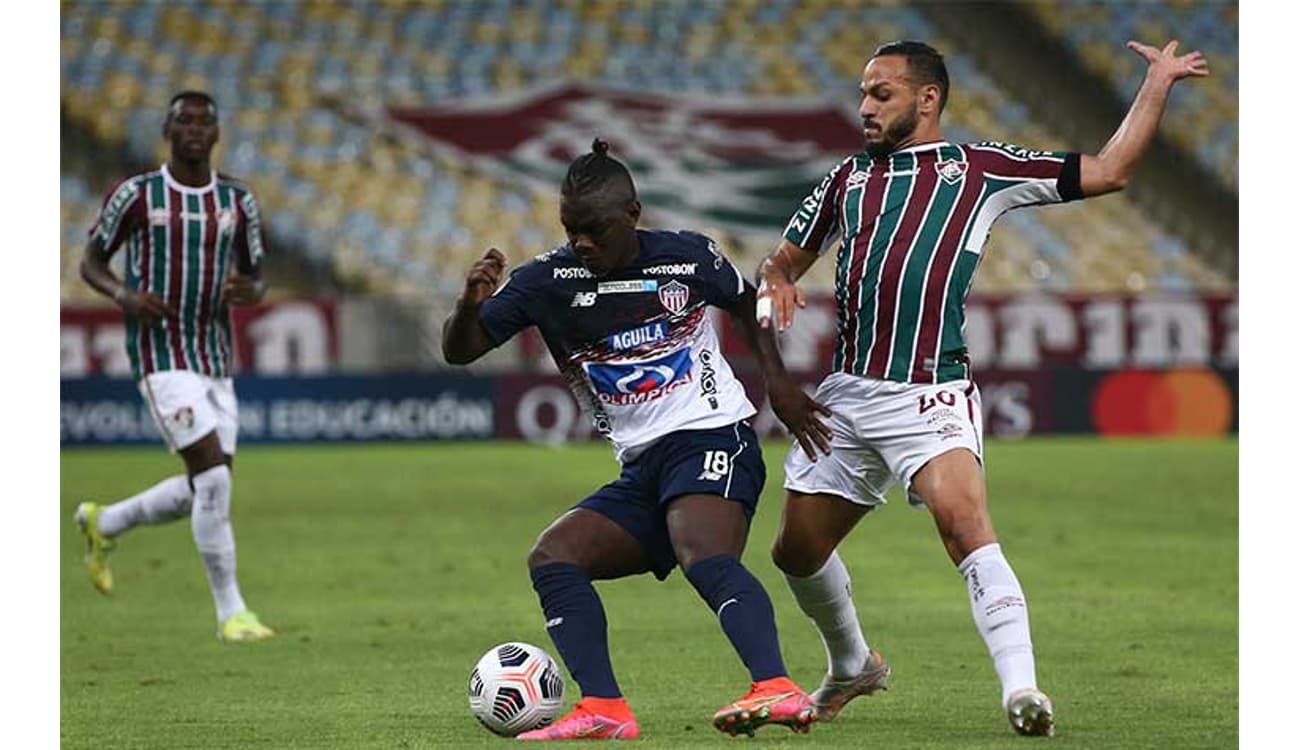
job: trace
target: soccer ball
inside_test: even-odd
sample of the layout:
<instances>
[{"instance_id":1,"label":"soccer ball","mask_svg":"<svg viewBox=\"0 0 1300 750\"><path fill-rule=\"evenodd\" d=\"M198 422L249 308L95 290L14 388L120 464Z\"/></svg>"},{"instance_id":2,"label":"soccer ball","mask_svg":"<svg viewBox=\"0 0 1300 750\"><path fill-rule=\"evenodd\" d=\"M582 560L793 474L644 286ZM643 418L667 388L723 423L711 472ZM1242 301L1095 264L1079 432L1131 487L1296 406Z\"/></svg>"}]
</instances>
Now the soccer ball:
<instances>
[{"instance_id":1,"label":"soccer ball","mask_svg":"<svg viewBox=\"0 0 1300 750\"><path fill-rule=\"evenodd\" d=\"M556 661L543 649L523 642L508 642L493 647L480 658L469 677L469 704L472 714L489 730L499 735L512 737L522 732L548 725L555 719L564 703L564 682Z\"/></svg>"}]
</instances>

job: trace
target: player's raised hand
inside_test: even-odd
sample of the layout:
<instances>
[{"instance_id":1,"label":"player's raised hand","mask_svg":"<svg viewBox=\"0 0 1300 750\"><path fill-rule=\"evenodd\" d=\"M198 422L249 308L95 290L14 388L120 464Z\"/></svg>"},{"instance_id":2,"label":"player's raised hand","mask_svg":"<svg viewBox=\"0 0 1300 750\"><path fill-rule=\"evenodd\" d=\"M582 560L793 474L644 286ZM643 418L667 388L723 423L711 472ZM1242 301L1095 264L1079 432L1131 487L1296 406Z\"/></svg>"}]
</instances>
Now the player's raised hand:
<instances>
[{"instance_id":1,"label":"player's raised hand","mask_svg":"<svg viewBox=\"0 0 1300 750\"><path fill-rule=\"evenodd\" d=\"M832 434L830 428L820 417L831 417L830 409L809 396L789 377L769 379L768 390L769 402L774 412L795 438L811 461L817 462L817 450L826 455L830 455L830 442Z\"/></svg>"},{"instance_id":2,"label":"player's raised hand","mask_svg":"<svg viewBox=\"0 0 1300 750\"><path fill-rule=\"evenodd\" d=\"M177 310L152 293L142 293L123 289L117 300L126 315L133 317L148 325L154 325L166 317L174 318L178 315Z\"/></svg>"},{"instance_id":3,"label":"player's raised hand","mask_svg":"<svg viewBox=\"0 0 1300 750\"><path fill-rule=\"evenodd\" d=\"M463 301L468 304L477 305L490 296L497 288L503 275L506 264L506 258L499 250L493 247L487 250L481 258L474 263L467 275Z\"/></svg>"},{"instance_id":4,"label":"player's raised hand","mask_svg":"<svg viewBox=\"0 0 1300 750\"><path fill-rule=\"evenodd\" d=\"M237 273L232 273L225 281L222 289L223 299L228 303L240 305L251 305L260 302L265 293L266 286L260 279Z\"/></svg>"},{"instance_id":5,"label":"player's raised hand","mask_svg":"<svg viewBox=\"0 0 1300 750\"><path fill-rule=\"evenodd\" d=\"M1208 64L1201 52L1193 51L1184 55L1177 55L1178 40L1171 40L1161 49L1134 41L1129 41L1126 46L1142 57L1149 64L1148 73L1167 77L1170 82L1176 81L1189 76L1203 77L1209 75Z\"/></svg>"}]
</instances>

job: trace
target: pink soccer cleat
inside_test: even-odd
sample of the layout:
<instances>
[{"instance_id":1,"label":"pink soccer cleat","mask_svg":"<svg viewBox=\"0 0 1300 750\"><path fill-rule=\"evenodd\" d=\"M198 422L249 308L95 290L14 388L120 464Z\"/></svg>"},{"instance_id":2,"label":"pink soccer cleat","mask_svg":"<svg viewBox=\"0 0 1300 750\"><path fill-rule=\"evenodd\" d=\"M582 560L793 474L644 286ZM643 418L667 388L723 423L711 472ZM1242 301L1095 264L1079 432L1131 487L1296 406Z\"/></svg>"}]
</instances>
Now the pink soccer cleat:
<instances>
[{"instance_id":1,"label":"pink soccer cleat","mask_svg":"<svg viewBox=\"0 0 1300 750\"><path fill-rule=\"evenodd\" d=\"M716 728L733 736L743 733L752 736L758 727L768 724L782 724L799 733L808 732L811 724L816 718L814 706L809 696L787 677L778 677L751 684L751 689L746 695L718 711L713 718L713 723Z\"/></svg>"},{"instance_id":2,"label":"pink soccer cleat","mask_svg":"<svg viewBox=\"0 0 1300 750\"><path fill-rule=\"evenodd\" d=\"M516 739L525 740L631 739L637 739L640 731L635 718L622 700L622 710L612 709L614 702L610 699L589 699L577 701L573 710L549 726L518 734Z\"/></svg>"}]
</instances>

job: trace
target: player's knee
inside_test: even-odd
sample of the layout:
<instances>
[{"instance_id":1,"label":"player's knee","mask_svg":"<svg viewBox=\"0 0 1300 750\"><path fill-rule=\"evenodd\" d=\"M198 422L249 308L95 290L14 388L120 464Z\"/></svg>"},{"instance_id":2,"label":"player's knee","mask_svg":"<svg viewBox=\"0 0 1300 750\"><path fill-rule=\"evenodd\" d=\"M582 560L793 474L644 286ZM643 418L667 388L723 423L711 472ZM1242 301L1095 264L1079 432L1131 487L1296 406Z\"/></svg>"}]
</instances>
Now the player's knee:
<instances>
[{"instance_id":1,"label":"player's knee","mask_svg":"<svg viewBox=\"0 0 1300 750\"><path fill-rule=\"evenodd\" d=\"M955 502L934 508L934 515L940 536L955 561L962 559L976 549L996 541L996 537L991 520L983 503L971 500L966 502Z\"/></svg>"},{"instance_id":2,"label":"player's knee","mask_svg":"<svg viewBox=\"0 0 1300 750\"><path fill-rule=\"evenodd\" d=\"M567 563L576 564L578 560L574 549L562 539L558 538L548 530L542 533L534 543L527 557L527 564L530 570L553 563Z\"/></svg>"},{"instance_id":3,"label":"player's knee","mask_svg":"<svg viewBox=\"0 0 1300 750\"><path fill-rule=\"evenodd\" d=\"M833 548L822 549L823 545L812 544L810 540L802 539L786 534L779 534L771 550L771 556L774 563L784 574L796 577L805 577L813 575L825 564Z\"/></svg>"}]
</instances>

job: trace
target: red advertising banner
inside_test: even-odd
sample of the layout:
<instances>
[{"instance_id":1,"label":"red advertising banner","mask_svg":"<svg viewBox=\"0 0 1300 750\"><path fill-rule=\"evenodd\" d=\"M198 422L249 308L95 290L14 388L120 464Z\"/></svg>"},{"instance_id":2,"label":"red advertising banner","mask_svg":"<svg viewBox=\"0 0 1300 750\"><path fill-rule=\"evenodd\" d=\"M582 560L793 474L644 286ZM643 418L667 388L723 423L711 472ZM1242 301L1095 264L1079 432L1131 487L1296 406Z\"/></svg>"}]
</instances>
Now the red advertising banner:
<instances>
[{"instance_id":1,"label":"red advertising banner","mask_svg":"<svg viewBox=\"0 0 1300 750\"><path fill-rule=\"evenodd\" d=\"M1234 369L1238 366L1238 301L1231 295L1162 294L1137 297L1035 294L995 297L972 296L967 302L965 336L974 373L983 381L985 371L1020 371L1062 366L1093 370L1210 367ZM831 362L837 336L834 299L828 295L810 296L807 308L798 311L792 328L781 336L781 346L788 370L824 372ZM724 331L724 353L736 364L750 359L747 347L724 314L717 319Z\"/></svg>"},{"instance_id":2,"label":"red advertising banner","mask_svg":"<svg viewBox=\"0 0 1300 750\"><path fill-rule=\"evenodd\" d=\"M269 375L293 375L322 374L331 370L338 358L338 339L335 301L329 299L291 299L232 309L236 371ZM125 328L122 314L116 307L64 305L60 311L60 368L63 379L99 374L122 377L130 377L130 366L125 350Z\"/></svg>"},{"instance_id":3,"label":"red advertising banner","mask_svg":"<svg viewBox=\"0 0 1300 750\"><path fill-rule=\"evenodd\" d=\"M986 437L1015 439L1034 434L1099 433L1109 435L1173 436L1219 436L1237 429L1237 370L1196 368L1092 371L1071 367L1054 367L1035 370L988 370L977 375ZM560 375L514 375L497 378L496 437L554 444L598 437ZM760 379L752 374L741 377L751 400L759 410L751 422L758 436L766 438L786 438L786 430L768 406ZM820 377L806 374L795 377L808 392L814 392Z\"/></svg>"}]
</instances>

